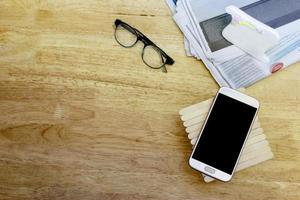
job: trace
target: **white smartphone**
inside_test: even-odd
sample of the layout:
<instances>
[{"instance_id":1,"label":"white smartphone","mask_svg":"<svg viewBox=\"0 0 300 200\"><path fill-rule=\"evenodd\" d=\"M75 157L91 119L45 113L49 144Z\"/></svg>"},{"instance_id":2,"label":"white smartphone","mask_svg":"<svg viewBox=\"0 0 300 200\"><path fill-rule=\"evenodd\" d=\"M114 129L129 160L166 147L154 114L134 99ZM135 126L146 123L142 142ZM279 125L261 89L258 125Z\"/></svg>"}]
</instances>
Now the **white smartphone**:
<instances>
[{"instance_id":1,"label":"white smartphone","mask_svg":"<svg viewBox=\"0 0 300 200\"><path fill-rule=\"evenodd\" d=\"M240 156L257 114L259 107L259 102L253 98L230 88L222 87L217 93L201 131L189 160L189 165L193 168L207 175L219 180L226 182L231 180Z\"/></svg>"}]
</instances>

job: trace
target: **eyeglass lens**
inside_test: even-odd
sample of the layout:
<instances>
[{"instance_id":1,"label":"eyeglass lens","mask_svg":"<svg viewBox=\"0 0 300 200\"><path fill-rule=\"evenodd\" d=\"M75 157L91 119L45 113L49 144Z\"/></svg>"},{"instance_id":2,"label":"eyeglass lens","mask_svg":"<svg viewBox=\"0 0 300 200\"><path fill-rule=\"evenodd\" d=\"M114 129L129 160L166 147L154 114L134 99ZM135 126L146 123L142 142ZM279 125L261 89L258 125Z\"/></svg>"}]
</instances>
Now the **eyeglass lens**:
<instances>
[{"instance_id":1,"label":"eyeglass lens","mask_svg":"<svg viewBox=\"0 0 300 200\"><path fill-rule=\"evenodd\" d=\"M143 49L143 53L142 56L144 63L153 68L158 68L162 67L165 63L166 59L163 57L158 48L152 45L148 45Z\"/></svg>"},{"instance_id":2,"label":"eyeglass lens","mask_svg":"<svg viewBox=\"0 0 300 200\"><path fill-rule=\"evenodd\" d=\"M125 47L132 47L136 43L138 38L136 32L130 27L125 24L120 24L116 27L115 36L115 37L119 44L120 44Z\"/></svg>"}]
</instances>

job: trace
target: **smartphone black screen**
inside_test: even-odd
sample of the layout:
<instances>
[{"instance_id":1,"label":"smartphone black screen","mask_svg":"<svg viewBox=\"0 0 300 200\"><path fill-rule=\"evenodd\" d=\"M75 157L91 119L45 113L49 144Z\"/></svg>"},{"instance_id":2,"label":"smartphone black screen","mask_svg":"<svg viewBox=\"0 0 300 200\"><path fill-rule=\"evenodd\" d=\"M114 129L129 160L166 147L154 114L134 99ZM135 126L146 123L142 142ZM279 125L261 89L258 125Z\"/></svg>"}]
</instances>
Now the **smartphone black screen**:
<instances>
[{"instance_id":1,"label":"smartphone black screen","mask_svg":"<svg viewBox=\"0 0 300 200\"><path fill-rule=\"evenodd\" d=\"M235 164L236 163L246 137L256 112L257 108L251 106L220 93L216 98L214 106L207 121L194 152L192 158L229 174L232 174Z\"/></svg>"}]
</instances>

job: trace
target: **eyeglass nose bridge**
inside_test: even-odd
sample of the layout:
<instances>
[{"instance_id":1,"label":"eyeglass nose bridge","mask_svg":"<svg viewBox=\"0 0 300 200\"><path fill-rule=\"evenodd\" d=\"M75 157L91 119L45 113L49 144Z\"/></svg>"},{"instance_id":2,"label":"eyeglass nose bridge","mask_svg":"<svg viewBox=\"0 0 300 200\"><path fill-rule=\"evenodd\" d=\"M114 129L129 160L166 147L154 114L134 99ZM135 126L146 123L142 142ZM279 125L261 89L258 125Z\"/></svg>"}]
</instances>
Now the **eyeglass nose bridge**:
<instances>
[{"instance_id":1,"label":"eyeglass nose bridge","mask_svg":"<svg viewBox=\"0 0 300 200\"><path fill-rule=\"evenodd\" d=\"M152 45L153 44L148 38L138 35L138 40L139 40L144 43L144 46Z\"/></svg>"}]
</instances>

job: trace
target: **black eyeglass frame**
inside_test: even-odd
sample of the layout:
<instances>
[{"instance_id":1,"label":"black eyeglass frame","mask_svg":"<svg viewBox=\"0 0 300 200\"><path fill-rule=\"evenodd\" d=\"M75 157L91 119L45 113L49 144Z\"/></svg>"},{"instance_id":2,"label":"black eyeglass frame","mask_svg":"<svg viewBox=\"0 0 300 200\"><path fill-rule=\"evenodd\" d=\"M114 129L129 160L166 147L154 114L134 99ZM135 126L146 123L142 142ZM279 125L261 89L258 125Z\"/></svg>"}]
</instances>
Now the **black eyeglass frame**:
<instances>
[{"instance_id":1,"label":"black eyeglass frame","mask_svg":"<svg viewBox=\"0 0 300 200\"><path fill-rule=\"evenodd\" d=\"M134 46L138 41L140 41L144 43L144 47L142 53L142 59L145 64L149 67L155 69L159 69L163 68L165 73L166 72L167 72L165 65L173 65L175 61L169 56L160 48L147 37L137 29L124 22L119 19L116 19L115 22L115 32L114 36L116 41L122 46L126 48L130 48ZM160 53L161 56L163 61L164 61L162 65L158 67L154 67L145 62L143 57L144 55L145 48L149 46L153 46L158 53ZM117 28L119 25L123 25L124 28L135 35L136 35L137 39L136 40L132 45L128 46L123 45L117 38L116 34Z\"/></svg>"}]
</instances>

